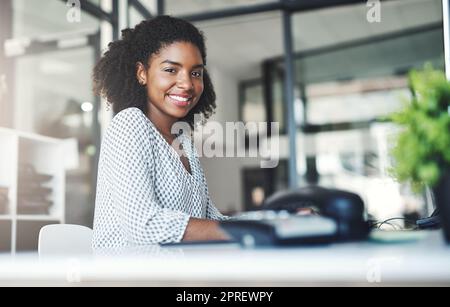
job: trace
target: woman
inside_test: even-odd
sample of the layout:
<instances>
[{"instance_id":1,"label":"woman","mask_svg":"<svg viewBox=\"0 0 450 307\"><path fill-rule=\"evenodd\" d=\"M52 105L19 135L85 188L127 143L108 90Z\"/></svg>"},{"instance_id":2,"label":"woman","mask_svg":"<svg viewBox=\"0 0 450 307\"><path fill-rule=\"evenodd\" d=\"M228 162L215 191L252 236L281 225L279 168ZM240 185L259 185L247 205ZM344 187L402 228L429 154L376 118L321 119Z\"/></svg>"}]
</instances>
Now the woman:
<instances>
[{"instance_id":1,"label":"woman","mask_svg":"<svg viewBox=\"0 0 450 307\"><path fill-rule=\"evenodd\" d=\"M226 240L228 236L219 229L218 221L225 219L214 206L210 199L204 174L194 149L192 140L186 134L178 135L172 134L171 129L174 124L183 121L194 127L194 115L200 114L207 119L215 110L215 93L206 69L206 49L202 33L189 22L166 16L161 16L141 23L134 28L122 31L122 39L110 44L108 50L94 69L95 92L105 97L116 115L105 133L100 156L94 227L94 247L100 248L200 240ZM183 155L171 146L175 139L180 141Z\"/></svg>"}]
</instances>

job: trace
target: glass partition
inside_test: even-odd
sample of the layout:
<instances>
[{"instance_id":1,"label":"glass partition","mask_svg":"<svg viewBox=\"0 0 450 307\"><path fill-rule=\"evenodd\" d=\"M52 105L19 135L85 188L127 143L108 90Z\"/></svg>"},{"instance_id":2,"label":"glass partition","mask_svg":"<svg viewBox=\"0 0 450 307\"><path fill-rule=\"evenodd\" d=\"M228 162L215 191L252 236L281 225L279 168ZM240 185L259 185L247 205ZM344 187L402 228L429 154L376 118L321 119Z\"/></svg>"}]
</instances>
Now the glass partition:
<instances>
[{"instance_id":1,"label":"glass partition","mask_svg":"<svg viewBox=\"0 0 450 307\"><path fill-rule=\"evenodd\" d=\"M441 0L399 1L382 2L380 23L370 23L366 17L368 8L364 4L325 9L317 12L300 13L293 15L297 94L305 110L304 122L299 122L300 156L305 156L307 161L302 183L306 185L313 174L319 174L318 183L322 185L336 187L356 192L364 198L370 215L377 219L395 216L427 215L422 197L414 197L407 186L400 185L389 176L391 138L396 128L385 121L385 117L401 107L402 99L408 99L407 71L416 68L422 68L425 63L431 63L437 68L444 69L444 57ZM283 67L283 62L279 60L277 64Z\"/></svg>"},{"instance_id":2,"label":"glass partition","mask_svg":"<svg viewBox=\"0 0 450 307\"><path fill-rule=\"evenodd\" d=\"M129 8L129 27L133 27L135 26L144 20L145 20L145 16L144 18L142 15L135 7L131 6Z\"/></svg>"},{"instance_id":3,"label":"glass partition","mask_svg":"<svg viewBox=\"0 0 450 307\"><path fill-rule=\"evenodd\" d=\"M64 1L48 1L12 0L13 8L13 37L17 38L20 37L35 38L40 36L47 37L52 37L56 34L85 30L92 30L97 31L100 25L98 20L82 10L80 13L80 22L69 22L67 19L69 8Z\"/></svg>"}]
</instances>

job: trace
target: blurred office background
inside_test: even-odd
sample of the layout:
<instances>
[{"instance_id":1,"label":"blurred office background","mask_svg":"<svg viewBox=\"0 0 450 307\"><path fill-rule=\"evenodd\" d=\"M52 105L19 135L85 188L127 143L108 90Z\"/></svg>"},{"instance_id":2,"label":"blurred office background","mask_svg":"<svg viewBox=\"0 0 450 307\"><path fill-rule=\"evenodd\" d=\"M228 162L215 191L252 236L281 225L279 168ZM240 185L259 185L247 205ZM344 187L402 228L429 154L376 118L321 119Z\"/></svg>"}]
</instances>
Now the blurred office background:
<instances>
[{"instance_id":1,"label":"blurred office background","mask_svg":"<svg viewBox=\"0 0 450 307\"><path fill-rule=\"evenodd\" d=\"M189 19L206 34L209 61L208 65L217 93L217 112L212 119L220 122L235 121L279 122L281 130L280 145L280 164L274 169L261 169L259 160L254 158L202 158L212 198L221 211L230 214L259 208L264 198L277 191L291 187L317 184L341 188L359 193L366 202L367 213L378 219L402 216L426 216L430 210L427 195L413 195L408 187L400 185L389 178L389 140L396 127L381 119L401 107L401 97L408 97L407 72L430 62L437 68L444 69L442 0L381 0L380 22L369 22L367 1L343 0L318 1L312 0L111 0L81 1L80 22L69 22L69 10L77 7L77 1L48 0L0 0L0 126L56 138L75 138L78 142L79 166L67 172L65 195L65 222L92 226L95 195L96 165L102 136L112 116L104 102L92 94L91 71L108 43L119 37L120 29L131 26L158 14L168 14ZM35 247L36 229L49 222L44 218L33 226L22 228L23 237L31 237L31 243L17 244L25 250ZM9 219L5 218L0 221L0 240L8 240ZM0 244L1 251L10 250L11 244ZM295 158L289 148L296 144Z\"/></svg>"}]
</instances>

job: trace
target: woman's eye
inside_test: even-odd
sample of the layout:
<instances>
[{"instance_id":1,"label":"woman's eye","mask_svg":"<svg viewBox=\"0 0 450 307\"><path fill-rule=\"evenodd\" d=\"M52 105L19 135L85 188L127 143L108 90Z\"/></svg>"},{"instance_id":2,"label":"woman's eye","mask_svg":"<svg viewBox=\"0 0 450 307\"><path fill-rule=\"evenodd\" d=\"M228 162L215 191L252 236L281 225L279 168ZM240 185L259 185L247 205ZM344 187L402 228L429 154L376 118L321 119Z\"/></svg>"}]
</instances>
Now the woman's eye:
<instances>
[{"instance_id":1,"label":"woman's eye","mask_svg":"<svg viewBox=\"0 0 450 307\"><path fill-rule=\"evenodd\" d=\"M175 69L171 68L168 68L163 71L170 73L175 73Z\"/></svg>"},{"instance_id":2,"label":"woman's eye","mask_svg":"<svg viewBox=\"0 0 450 307\"><path fill-rule=\"evenodd\" d=\"M203 77L202 76L202 72L192 72L192 75L197 78Z\"/></svg>"}]
</instances>

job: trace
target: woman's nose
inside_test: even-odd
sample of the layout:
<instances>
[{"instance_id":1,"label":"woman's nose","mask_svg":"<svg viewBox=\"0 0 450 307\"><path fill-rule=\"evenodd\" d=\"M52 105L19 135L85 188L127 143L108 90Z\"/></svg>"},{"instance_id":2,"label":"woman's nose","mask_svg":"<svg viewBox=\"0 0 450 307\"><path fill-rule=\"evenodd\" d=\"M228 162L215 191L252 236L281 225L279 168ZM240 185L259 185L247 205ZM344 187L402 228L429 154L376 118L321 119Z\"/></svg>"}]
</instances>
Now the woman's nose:
<instances>
[{"instance_id":1,"label":"woman's nose","mask_svg":"<svg viewBox=\"0 0 450 307\"><path fill-rule=\"evenodd\" d=\"M177 82L177 86L184 89L189 90L193 88L193 84L190 78L190 76L191 75L182 73L182 74L179 75Z\"/></svg>"}]
</instances>

